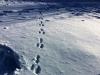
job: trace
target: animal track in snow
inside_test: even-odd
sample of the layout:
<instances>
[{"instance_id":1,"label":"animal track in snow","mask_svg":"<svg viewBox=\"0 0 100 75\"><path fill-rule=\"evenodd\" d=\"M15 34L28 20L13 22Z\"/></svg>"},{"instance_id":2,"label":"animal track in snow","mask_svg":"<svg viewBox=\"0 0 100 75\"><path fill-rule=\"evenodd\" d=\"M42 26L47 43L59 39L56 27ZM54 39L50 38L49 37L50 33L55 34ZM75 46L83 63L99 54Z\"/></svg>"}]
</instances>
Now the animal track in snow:
<instances>
[{"instance_id":1,"label":"animal track in snow","mask_svg":"<svg viewBox=\"0 0 100 75\"><path fill-rule=\"evenodd\" d=\"M41 24L44 24L42 23L44 22L40 21Z\"/></svg>"},{"instance_id":2,"label":"animal track in snow","mask_svg":"<svg viewBox=\"0 0 100 75\"><path fill-rule=\"evenodd\" d=\"M45 34L44 30L42 29L40 29L39 34Z\"/></svg>"},{"instance_id":3,"label":"animal track in snow","mask_svg":"<svg viewBox=\"0 0 100 75\"><path fill-rule=\"evenodd\" d=\"M42 48L40 49L44 48L44 45L42 43L38 43L37 42L36 47Z\"/></svg>"},{"instance_id":4,"label":"animal track in snow","mask_svg":"<svg viewBox=\"0 0 100 75\"><path fill-rule=\"evenodd\" d=\"M44 26L43 22L41 20L39 26Z\"/></svg>"},{"instance_id":5,"label":"animal track in snow","mask_svg":"<svg viewBox=\"0 0 100 75\"><path fill-rule=\"evenodd\" d=\"M40 20L43 20L43 17L39 17Z\"/></svg>"},{"instance_id":6,"label":"animal track in snow","mask_svg":"<svg viewBox=\"0 0 100 75\"><path fill-rule=\"evenodd\" d=\"M33 70L34 70L35 66L33 63L30 69Z\"/></svg>"},{"instance_id":7,"label":"animal track in snow","mask_svg":"<svg viewBox=\"0 0 100 75\"><path fill-rule=\"evenodd\" d=\"M44 45L42 44L41 43L40 48L44 48Z\"/></svg>"},{"instance_id":8,"label":"animal track in snow","mask_svg":"<svg viewBox=\"0 0 100 75\"><path fill-rule=\"evenodd\" d=\"M39 26L44 26L44 24L39 24Z\"/></svg>"},{"instance_id":9,"label":"animal track in snow","mask_svg":"<svg viewBox=\"0 0 100 75\"><path fill-rule=\"evenodd\" d=\"M35 63L36 61L37 65L40 61L39 58L40 60L40 55L37 55Z\"/></svg>"},{"instance_id":10,"label":"animal track in snow","mask_svg":"<svg viewBox=\"0 0 100 75\"><path fill-rule=\"evenodd\" d=\"M39 43L38 44L37 42L36 47L39 47Z\"/></svg>"},{"instance_id":11,"label":"animal track in snow","mask_svg":"<svg viewBox=\"0 0 100 75\"><path fill-rule=\"evenodd\" d=\"M9 29L9 27L4 27L4 29Z\"/></svg>"},{"instance_id":12,"label":"animal track in snow","mask_svg":"<svg viewBox=\"0 0 100 75\"><path fill-rule=\"evenodd\" d=\"M41 70L41 68L42 67L38 66L35 71L36 74L40 74Z\"/></svg>"},{"instance_id":13,"label":"animal track in snow","mask_svg":"<svg viewBox=\"0 0 100 75\"><path fill-rule=\"evenodd\" d=\"M40 55L37 55L35 59L34 58L34 63L36 64L31 64L33 65L29 68L34 71L35 75L36 75L40 74L41 70L41 68L38 64L40 61ZM45 47L44 46L42 43L43 43L43 39L41 38L39 38L39 43L36 44L36 47L41 48L41 49ZM42 28L39 30L39 34L45 34L44 30ZM41 21L40 22L39 26L44 26L43 22ZM43 19L43 17L39 17L40 20L44 20ZM40 15L42 15L42 12L40 10Z\"/></svg>"},{"instance_id":14,"label":"animal track in snow","mask_svg":"<svg viewBox=\"0 0 100 75\"><path fill-rule=\"evenodd\" d=\"M38 64L40 61L40 55L38 55L33 59L32 59L34 62L34 64ZM33 66L34 66L34 65L33 64Z\"/></svg>"},{"instance_id":15,"label":"animal track in snow","mask_svg":"<svg viewBox=\"0 0 100 75\"><path fill-rule=\"evenodd\" d=\"M40 74L41 70L41 67L40 66L36 64L32 64L32 66L30 68L35 74L36 75Z\"/></svg>"},{"instance_id":16,"label":"animal track in snow","mask_svg":"<svg viewBox=\"0 0 100 75\"><path fill-rule=\"evenodd\" d=\"M41 70L41 68L38 64L40 61L40 55L38 55L36 56L34 62L35 60L35 64L31 64L33 65L29 68L33 71L34 71L35 75L40 74Z\"/></svg>"},{"instance_id":17,"label":"animal track in snow","mask_svg":"<svg viewBox=\"0 0 100 75\"><path fill-rule=\"evenodd\" d=\"M43 39L41 38L39 38L39 43L36 44L36 47L43 48L45 46L41 43L43 43Z\"/></svg>"},{"instance_id":18,"label":"animal track in snow","mask_svg":"<svg viewBox=\"0 0 100 75\"><path fill-rule=\"evenodd\" d=\"M40 37L39 42L42 43L43 41L42 37L41 39Z\"/></svg>"}]
</instances>

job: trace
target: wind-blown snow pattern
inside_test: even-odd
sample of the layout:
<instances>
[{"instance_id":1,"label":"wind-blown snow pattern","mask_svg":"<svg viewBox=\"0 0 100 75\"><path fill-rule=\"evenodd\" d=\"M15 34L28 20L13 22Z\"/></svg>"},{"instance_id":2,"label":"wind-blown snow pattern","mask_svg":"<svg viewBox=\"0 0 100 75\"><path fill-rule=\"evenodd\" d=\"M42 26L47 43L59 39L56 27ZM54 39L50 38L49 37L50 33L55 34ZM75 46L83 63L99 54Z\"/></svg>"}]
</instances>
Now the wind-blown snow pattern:
<instances>
[{"instance_id":1,"label":"wind-blown snow pattern","mask_svg":"<svg viewBox=\"0 0 100 75\"><path fill-rule=\"evenodd\" d=\"M10 1L4 2L6 1L1 1L0 6L0 75L100 75L100 23L100 13L99 8L100 10L100 4L95 2L96 3L83 3L85 2L79 3L70 3L43 2L39 2L33 1L35 2L15 1Z\"/></svg>"}]
</instances>

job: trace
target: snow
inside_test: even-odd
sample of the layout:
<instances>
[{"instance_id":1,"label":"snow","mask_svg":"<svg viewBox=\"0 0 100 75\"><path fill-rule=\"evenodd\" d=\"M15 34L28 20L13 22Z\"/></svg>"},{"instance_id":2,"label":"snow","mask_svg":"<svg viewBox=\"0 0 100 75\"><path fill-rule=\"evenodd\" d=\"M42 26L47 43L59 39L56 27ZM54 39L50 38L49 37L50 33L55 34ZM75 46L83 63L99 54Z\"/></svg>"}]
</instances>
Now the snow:
<instances>
[{"instance_id":1,"label":"snow","mask_svg":"<svg viewBox=\"0 0 100 75\"><path fill-rule=\"evenodd\" d=\"M62 7L60 8L61 5L54 3L48 3L36 2L38 3L32 2L21 2L23 3L15 2L16 3L9 2L9 5L5 5L8 4L5 2L0 4L0 14L2 13L5 15L1 15L0 18L0 58L4 58L4 60L0 59L0 75L51 75L99 75L100 73L100 45L99 47L100 41L100 18L99 20L100 13L95 12L93 12L98 10L97 8L90 12L81 12L85 14L79 15L74 15L80 11L75 10L74 7L72 12L65 9L69 8L67 7ZM8 67L5 65L8 65L14 61L10 61L10 57L7 62L10 62L5 64L6 59L3 57L9 57L10 55L11 54L5 55L6 51L8 51L6 47L8 47L14 52L11 52L12 56L11 56L15 61L17 59L16 64L21 67L21 69L16 67L16 70L12 70L9 74L7 69L13 67ZM1 67L1 63L2 63L8 68L4 68L4 72L3 74ZM13 11L11 12L5 12L4 14L4 11ZM15 56L16 55L18 55L19 59ZM74 9L76 12L73 13ZM4 52L4 56L3 54L2 52ZM54 7L56 8L51 8Z\"/></svg>"}]
</instances>

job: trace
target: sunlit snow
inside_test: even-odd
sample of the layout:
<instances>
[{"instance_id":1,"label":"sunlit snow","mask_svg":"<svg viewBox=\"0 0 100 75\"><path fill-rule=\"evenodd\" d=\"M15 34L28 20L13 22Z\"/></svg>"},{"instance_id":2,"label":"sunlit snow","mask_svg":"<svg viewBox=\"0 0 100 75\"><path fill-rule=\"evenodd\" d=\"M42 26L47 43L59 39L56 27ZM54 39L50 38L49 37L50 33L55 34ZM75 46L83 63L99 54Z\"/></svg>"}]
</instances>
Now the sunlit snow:
<instances>
[{"instance_id":1,"label":"sunlit snow","mask_svg":"<svg viewBox=\"0 0 100 75\"><path fill-rule=\"evenodd\" d=\"M0 4L0 75L100 75L100 23L100 14L99 10L100 8L100 4L98 3L69 3L65 5L57 3L36 2L26 2L22 1L20 2L16 1L10 2L6 2L2 0Z\"/></svg>"}]
</instances>

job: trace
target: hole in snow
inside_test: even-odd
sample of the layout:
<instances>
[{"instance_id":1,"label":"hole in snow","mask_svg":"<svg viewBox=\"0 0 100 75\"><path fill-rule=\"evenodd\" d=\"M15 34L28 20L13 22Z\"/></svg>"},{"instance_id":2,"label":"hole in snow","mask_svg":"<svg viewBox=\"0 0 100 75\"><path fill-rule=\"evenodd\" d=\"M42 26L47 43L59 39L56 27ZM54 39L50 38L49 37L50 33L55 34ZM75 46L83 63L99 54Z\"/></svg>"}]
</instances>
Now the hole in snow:
<instances>
[{"instance_id":1,"label":"hole in snow","mask_svg":"<svg viewBox=\"0 0 100 75\"><path fill-rule=\"evenodd\" d=\"M41 67L39 65L36 69L35 73L38 74L40 74L41 70Z\"/></svg>"},{"instance_id":2,"label":"hole in snow","mask_svg":"<svg viewBox=\"0 0 100 75\"><path fill-rule=\"evenodd\" d=\"M4 27L4 29L8 29L8 27Z\"/></svg>"},{"instance_id":3,"label":"hole in snow","mask_svg":"<svg viewBox=\"0 0 100 75\"><path fill-rule=\"evenodd\" d=\"M0 75L4 75L6 73L11 75L16 69L21 69L20 64L21 64L19 60L19 56L10 48L4 45L0 45Z\"/></svg>"},{"instance_id":4,"label":"hole in snow","mask_svg":"<svg viewBox=\"0 0 100 75\"><path fill-rule=\"evenodd\" d=\"M37 58L36 63L38 64L40 61L39 62L40 56L41 55L37 55L36 60Z\"/></svg>"},{"instance_id":5,"label":"hole in snow","mask_svg":"<svg viewBox=\"0 0 100 75\"><path fill-rule=\"evenodd\" d=\"M44 21L48 21L50 20L46 20Z\"/></svg>"},{"instance_id":6,"label":"hole in snow","mask_svg":"<svg viewBox=\"0 0 100 75\"><path fill-rule=\"evenodd\" d=\"M35 65L33 64L32 63L31 70L34 70Z\"/></svg>"},{"instance_id":7,"label":"hole in snow","mask_svg":"<svg viewBox=\"0 0 100 75\"><path fill-rule=\"evenodd\" d=\"M40 48L43 48L45 46L42 44L41 43Z\"/></svg>"},{"instance_id":8,"label":"hole in snow","mask_svg":"<svg viewBox=\"0 0 100 75\"><path fill-rule=\"evenodd\" d=\"M41 39L40 37L39 42L42 43L43 41L42 37Z\"/></svg>"}]
</instances>

